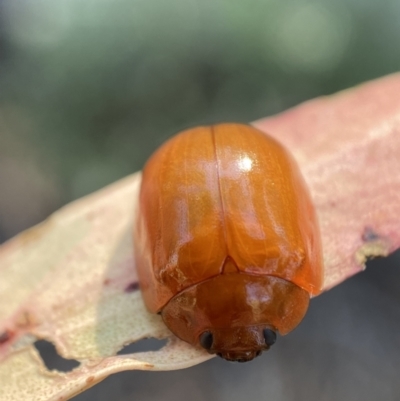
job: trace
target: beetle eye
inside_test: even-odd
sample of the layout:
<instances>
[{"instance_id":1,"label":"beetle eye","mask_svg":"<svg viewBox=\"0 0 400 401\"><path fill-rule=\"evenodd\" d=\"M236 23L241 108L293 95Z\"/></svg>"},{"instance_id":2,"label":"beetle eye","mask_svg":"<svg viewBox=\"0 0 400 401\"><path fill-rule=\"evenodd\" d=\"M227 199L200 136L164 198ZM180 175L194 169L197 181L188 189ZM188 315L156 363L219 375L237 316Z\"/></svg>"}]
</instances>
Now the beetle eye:
<instances>
[{"instance_id":1,"label":"beetle eye","mask_svg":"<svg viewBox=\"0 0 400 401\"><path fill-rule=\"evenodd\" d=\"M263 332L264 337L266 345L270 346L274 344L276 341L276 333L273 331L269 329L264 329Z\"/></svg>"},{"instance_id":2,"label":"beetle eye","mask_svg":"<svg viewBox=\"0 0 400 401\"><path fill-rule=\"evenodd\" d=\"M200 339L200 344L204 349L209 350L212 346L213 340L213 336L211 332L207 331L204 331L200 336L199 341Z\"/></svg>"}]
</instances>

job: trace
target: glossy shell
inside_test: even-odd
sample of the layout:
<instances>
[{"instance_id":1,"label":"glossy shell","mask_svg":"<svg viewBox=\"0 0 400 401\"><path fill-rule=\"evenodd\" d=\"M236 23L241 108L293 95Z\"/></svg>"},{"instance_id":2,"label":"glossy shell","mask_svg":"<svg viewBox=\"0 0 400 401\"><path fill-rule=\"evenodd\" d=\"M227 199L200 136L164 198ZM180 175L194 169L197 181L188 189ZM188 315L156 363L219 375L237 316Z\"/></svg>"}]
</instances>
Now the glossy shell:
<instances>
[{"instance_id":1,"label":"glossy shell","mask_svg":"<svg viewBox=\"0 0 400 401\"><path fill-rule=\"evenodd\" d=\"M216 324L221 329L229 329L227 320L221 319L221 315L231 315L231 325L238 327L242 325L268 325L284 334L294 328L303 317L310 297L320 292L322 280L321 246L315 213L305 183L293 158L277 141L252 127L240 124L223 124L215 126L194 128L176 135L157 150L146 164L143 173L138 211L134 233L135 256L143 297L147 308L153 312L169 311L162 315L170 329L182 339L198 344L198 337L205 325L211 330ZM280 312L276 307L274 322L255 303L264 304L272 296L276 297L275 304L281 306ZM214 304L224 305L215 319L207 320L207 310ZM290 295L297 291L301 300L285 298L281 290L273 290L274 286L284 286ZM176 328L183 322L187 333L182 333L183 328L174 330L174 318ZM226 293L224 300L217 298L224 288ZM292 324L277 323L281 320L293 320ZM296 313L296 301L303 310Z\"/></svg>"}]
</instances>

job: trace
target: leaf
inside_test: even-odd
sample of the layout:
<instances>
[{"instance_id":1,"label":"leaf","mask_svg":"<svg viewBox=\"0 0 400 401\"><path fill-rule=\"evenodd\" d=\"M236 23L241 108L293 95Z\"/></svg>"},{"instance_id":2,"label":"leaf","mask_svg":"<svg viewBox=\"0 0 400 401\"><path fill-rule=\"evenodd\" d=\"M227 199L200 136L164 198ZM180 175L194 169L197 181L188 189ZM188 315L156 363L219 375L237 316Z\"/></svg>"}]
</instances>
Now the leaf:
<instances>
[{"instance_id":1,"label":"leaf","mask_svg":"<svg viewBox=\"0 0 400 401\"><path fill-rule=\"evenodd\" d=\"M168 331L158 316L147 313L141 300L132 258L131 225L141 174L135 174L59 210L43 223L21 234L4 244L0 249L0 399L5 401L18 400L65 400L102 380L110 374L128 369L157 370L182 369L209 359L210 355L176 339ZM396 74L332 96L313 100L272 118L257 121L254 125L276 137L293 152L310 187L320 221L326 271L325 290L330 288L363 269L367 257L389 254L400 246L400 233L396 222L400 211L400 97L400 74ZM37 339L46 339L54 343L59 354L65 358L78 360L81 364L69 373L47 370L33 345ZM158 351L121 355L115 355L124 345L146 337L169 338L168 344Z\"/></svg>"},{"instance_id":2,"label":"leaf","mask_svg":"<svg viewBox=\"0 0 400 401\"><path fill-rule=\"evenodd\" d=\"M394 74L328 97L315 99L275 117L258 121L254 125L266 132L270 132L292 151L300 165L311 192L320 223L326 273L323 288L329 289L343 281L347 278L364 269L366 260L371 257L386 256L400 247L400 231L398 220L400 209L400 99L398 95L400 87L400 74Z\"/></svg>"}]
</instances>

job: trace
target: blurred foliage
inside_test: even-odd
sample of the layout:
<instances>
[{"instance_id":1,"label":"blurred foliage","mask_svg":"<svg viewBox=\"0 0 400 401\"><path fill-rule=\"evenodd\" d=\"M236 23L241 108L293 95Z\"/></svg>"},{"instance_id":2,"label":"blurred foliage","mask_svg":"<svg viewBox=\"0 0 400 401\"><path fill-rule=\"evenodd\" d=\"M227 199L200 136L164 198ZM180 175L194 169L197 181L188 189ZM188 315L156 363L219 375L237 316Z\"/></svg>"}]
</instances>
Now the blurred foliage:
<instances>
[{"instance_id":1,"label":"blurred foliage","mask_svg":"<svg viewBox=\"0 0 400 401\"><path fill-rule=\"evenodd\" d=\"M400 1L394 0L341 0L333 1L287 0L219 0L168 0L2 0L0 34L0 241L41 220L65 202L88 193L140 168L153 150L175 132L194 125L223 121L251 121L283 110L309 98L330 93L397 70L400 66L400 53L398 49Z\"/></svg>"}]
</instances>

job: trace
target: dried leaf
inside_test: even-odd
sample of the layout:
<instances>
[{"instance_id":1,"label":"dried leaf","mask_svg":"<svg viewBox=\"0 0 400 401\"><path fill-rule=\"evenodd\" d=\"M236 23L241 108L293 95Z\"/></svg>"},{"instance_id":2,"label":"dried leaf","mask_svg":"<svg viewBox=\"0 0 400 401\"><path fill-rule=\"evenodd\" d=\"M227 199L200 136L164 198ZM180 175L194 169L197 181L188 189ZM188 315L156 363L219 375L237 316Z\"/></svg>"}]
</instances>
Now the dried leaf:
<instances>
[{"instance_id":1,"label":"dried leaf","mask_svg":"<svg viewBox=\"0 0 400 401\"><path fill-rule=\"evenodd\" d=\"M110 374L129 369L164 370L185 368L209 359L209 355L172 337L158 316L147 314L141 300L132 258L131 227L140 174L136 174L63 208L41 224L21 234L0 247L0 399L5 401L18 400L65 400L102 380ZM400 75L393 75L332 96L311 101L277 116L256 122L256 126L276 137L293 151L309 184L320 219L326 269L325 288L330 288L363 269L366 257L389 254L400 246L400 232L396 223L400 210L400 97ZM68 373L47 370L32 343L41 337L54 343L60 356L80 361L80 366ZM169 342L159 351L120 355L115 353L125 345L146 337L169 338Z\"/></svg>"}]
</instances>

